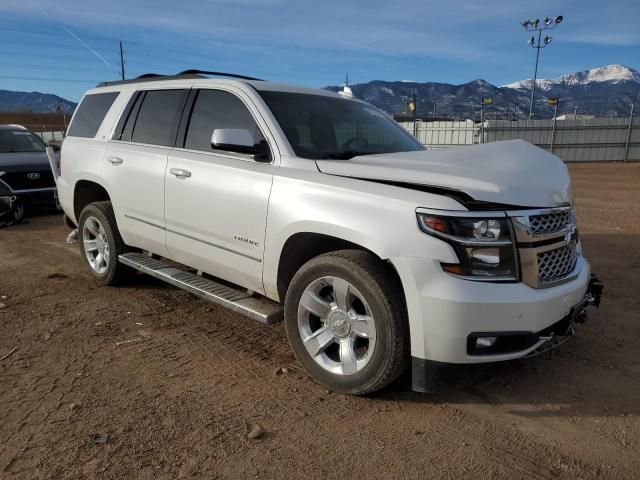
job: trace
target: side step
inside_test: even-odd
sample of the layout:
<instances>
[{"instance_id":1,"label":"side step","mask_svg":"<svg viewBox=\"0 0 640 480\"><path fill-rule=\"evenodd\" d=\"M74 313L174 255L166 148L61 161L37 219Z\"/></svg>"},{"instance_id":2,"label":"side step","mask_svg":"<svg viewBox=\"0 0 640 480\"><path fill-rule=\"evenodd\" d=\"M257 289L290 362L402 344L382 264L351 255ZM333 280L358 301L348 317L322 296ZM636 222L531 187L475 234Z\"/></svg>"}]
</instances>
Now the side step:
<instances>
[{"instance_id":1,"label":"side step","mask_svg":"<svg viewBox=\"0 0 640 480\"><path fill-rule=\"evenodd\" d=\"M158 260L141 253L127 253L118 256L120 262L141 272L152 276L196 295L204 299L223 306L243 315L266 324L272 324L283 320L283 310L280 304L265 298L257 298L250 295L243 290L233 288L186 271L174 267L162 260Z\"/></svg>"}]
</instances>

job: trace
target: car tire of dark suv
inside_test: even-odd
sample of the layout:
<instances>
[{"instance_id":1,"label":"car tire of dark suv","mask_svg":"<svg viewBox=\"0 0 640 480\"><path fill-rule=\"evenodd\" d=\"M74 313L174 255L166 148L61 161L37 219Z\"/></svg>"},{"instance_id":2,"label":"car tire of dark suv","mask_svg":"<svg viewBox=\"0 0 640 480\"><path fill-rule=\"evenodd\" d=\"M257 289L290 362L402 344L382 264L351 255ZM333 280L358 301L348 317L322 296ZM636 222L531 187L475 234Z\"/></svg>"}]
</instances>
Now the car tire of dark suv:
<instances>
[{"instance_id":1,"label":"car tire of dark suv","mask_svg":"<svg viewBox=\"0 0 640 480\"><path fill-rule=\"evenodd\" d=\"M78 236L81 255L90 272L100 285L119 285L124 283L134 275L136 271L124 265L118 261L118 256L131 250L124 242L118 230L111 202L105 201L89 204L82 211L78 223Z\"/></svg>"},{"instance_id":2,"label":"car tire of dark suv","mask_svg":"<svg viewBox=\"0 0 640 480\"><path fill-rule=\"evenodd\" d=\"M342 250L321 255L312 259L302 266L290 282L285 301L285 325L289 341L297 358L317 382L335 392L359 395L369 394L384 387L399 378L407 365L409 357L409 331L402 294L397 278L381 260L369 252L356 250Z\"/></svg>"}]
</instances>

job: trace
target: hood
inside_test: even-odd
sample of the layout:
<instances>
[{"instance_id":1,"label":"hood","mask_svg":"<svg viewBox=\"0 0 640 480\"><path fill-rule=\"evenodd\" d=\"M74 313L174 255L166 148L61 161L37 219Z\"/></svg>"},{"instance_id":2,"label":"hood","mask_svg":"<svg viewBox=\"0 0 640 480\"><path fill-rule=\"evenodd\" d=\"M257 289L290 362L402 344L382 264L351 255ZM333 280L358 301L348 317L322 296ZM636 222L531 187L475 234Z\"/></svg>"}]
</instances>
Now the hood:
<instances>
[{"instance_id":1,"label":"hood","mask_svg":"<svg viewBox=\"0 0 640 480\"><path fill-rule=\"evenodd\" d=\"M0 171L21 171L26 169L35 170L49 169L49 162L46 152L16 152L4 153L0 152Z\"/></svg>"},{"instance_id":2,"label":"hood","mask_svg":"<svg viewBox=\"0 0 640 480\"><path fill-rule=\"evenodd\" d=\"M554 207L571 203L570 179L567 167L559 157L522 140L514 140L446 149L359 156L348 160L317 160L318 170L327 174L371 180L394 182L455 190L465 193L475 200L530 207Z\"/></svg>"}]
</instances>

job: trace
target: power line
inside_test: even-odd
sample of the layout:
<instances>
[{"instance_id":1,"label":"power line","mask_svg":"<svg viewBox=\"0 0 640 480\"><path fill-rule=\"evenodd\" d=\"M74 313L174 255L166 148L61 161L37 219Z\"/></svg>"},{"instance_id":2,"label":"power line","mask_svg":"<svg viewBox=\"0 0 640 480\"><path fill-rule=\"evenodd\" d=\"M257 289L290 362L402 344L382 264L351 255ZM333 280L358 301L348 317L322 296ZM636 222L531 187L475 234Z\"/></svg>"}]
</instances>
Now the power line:
<instances>
[{"instance_id":1,"label":"power line","mask_svg":"<svg viewBox=\"0 0 640 480\"><path fill-rule=\"evenodd\" d=\"M27 76L10 76L0 75L0 79L17 80L41 81L52 82L57 82L84 83L86 84L91 83L97 83L103 80L87 79L81 79L59 78L31 77Z\"/></svg>"},{"instance_id":2,"label":"power line","mask_svg":"<svg viewBox=\"0 0 640 480\"><path fill-rule=\"evenodd\" d=\"M96 74L104 74L104 69L98 70L94 68L80 67L72 67L64 65L50 65L41 63L37 64L24 64L12 64L9 70L12 72L15 70L27 70L32 71L36 69L38 72L43 73L49 71L61 71L86 72Z\"/></svg>"},{"instance_id":3,"label":"power line","mask_svg":"<svg viewBox=\"0 0 640 480\"><path fill-rule=\"evenodd\" d=\"M57 33L48 31L46 32L36 30L32 30L9 28L4 28L3 26L2 31L4 33L8 32L13 33L18 33L31 35L46 36L53 37L68 38L68 35L61 33ZM83 35L83 38L96 41L113 42L117 42L118 40L113 38L105 37L87 36Z\"/></svg>"}]
</instances>

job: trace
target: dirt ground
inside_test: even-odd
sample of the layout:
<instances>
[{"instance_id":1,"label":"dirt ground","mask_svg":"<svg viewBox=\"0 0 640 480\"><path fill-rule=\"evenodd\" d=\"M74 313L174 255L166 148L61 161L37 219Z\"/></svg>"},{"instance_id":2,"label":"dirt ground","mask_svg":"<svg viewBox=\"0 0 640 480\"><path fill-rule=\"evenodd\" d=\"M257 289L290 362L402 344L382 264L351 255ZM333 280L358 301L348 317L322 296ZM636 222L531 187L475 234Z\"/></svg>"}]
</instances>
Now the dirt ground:
<instances>
[{"instance_id":1,"label":"dirt ground","mask_svg":"<svg viewBox=\"0 0 640 480\"><path fill-rule=\"evenodd\" d=\"M96 287L81 263L77 247L64 244L68 232L57 215L33 217L25 224L0 230L0 340L0 391L0 479L99 478L109 479L242 478L315 479L344 478L499 479L640 478L640 165L571 165L574 190L585 254L605 285L605 300L573 339L557 350L529 360L467 369L441 393L429 396L410 392L402 381L374 397L356 398L331 394L308 379L290 352L282 325L264 326L143 276L127 289ZM253 424L261 425L266 434L257 441L246 436Z\"/></svg>"}]
</instances>

